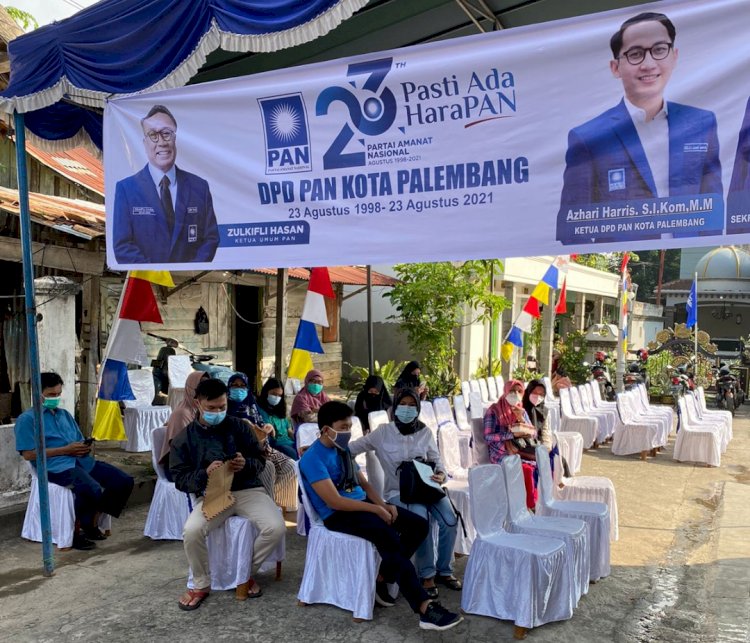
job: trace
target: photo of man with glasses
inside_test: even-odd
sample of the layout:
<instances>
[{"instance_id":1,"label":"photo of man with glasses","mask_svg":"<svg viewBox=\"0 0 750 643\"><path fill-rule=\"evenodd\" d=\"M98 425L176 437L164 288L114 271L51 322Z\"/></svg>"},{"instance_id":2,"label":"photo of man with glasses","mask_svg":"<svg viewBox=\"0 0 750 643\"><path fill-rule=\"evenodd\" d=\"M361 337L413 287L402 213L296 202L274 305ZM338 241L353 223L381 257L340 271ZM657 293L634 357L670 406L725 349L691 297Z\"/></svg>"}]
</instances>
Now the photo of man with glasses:
<instances>
[{"instance_id":1,"label":"photo of man with glasses","mask_svg":"<svg viewBox=\"0 0 750 643\"><path fill-rule=\"evenodd\" d=\"M144 168L134 175L118 182L115 193L113 231L114 255L120 264L162 264L212 261L218 245L219 235L210 191L207 181L176 166L176 154L177 122L169 109L162 105L154 105L142 120L143 142L148 162Z\"/></svg>"},{"instance_id":2,"label":"photo of man with glasses","mask_svg":"<svg viewBox=\"0 0 750 643\"><path fill-rule=\"evenodd\" d=\"M557 239L564 244L580 243L570 222L580 213L584 223L587 209L596 209L597 204L627 207L627 200L706 194L722 194L721 171L716 119L712 112L664 100L664 91L678 60L678 50L674 47L676 32L673 23L663 13L640 13L625 21L609 41L613 56L609 66L613 76L623 83L624 97L619 104L569 132L564 181L557 224ZM647 229L640 232L592 234L585 242L611 242L625 239L630 240L659 239L662 233ZM696 230L674 231L674 236L694 236ZM720 234L721 230L702 230L697 234Z\"/></svg>"}]
</instances>

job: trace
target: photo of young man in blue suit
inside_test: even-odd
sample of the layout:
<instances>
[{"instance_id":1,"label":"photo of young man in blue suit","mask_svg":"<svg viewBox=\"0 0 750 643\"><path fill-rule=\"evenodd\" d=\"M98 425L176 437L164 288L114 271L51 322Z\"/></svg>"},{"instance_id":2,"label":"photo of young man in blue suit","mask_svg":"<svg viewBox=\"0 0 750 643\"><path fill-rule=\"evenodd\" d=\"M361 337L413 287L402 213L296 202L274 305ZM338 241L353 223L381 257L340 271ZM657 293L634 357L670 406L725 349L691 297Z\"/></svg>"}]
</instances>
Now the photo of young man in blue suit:
<instances>
[{"instance_id":1,"label":"photo of young man in blue suit","mask_svg":"<svg viewBox=\"0 0 750 643\"><path fill-rule=\"evenodd\" d=\"M674 46L676 33L674 25L663 13L643 13L626 20L609 41L614 59L609 62L612 75L622 81L624 97L617 105L569 132L563 187L557 225L557 239L564 244L579 243L569 222L570 213L601 204L626 207L628 200L708 194L722 195L721 169L716 119L713 112L664 100L664 90L677 63L678 51ZM663 234L653 229L625 235L610 233L592 236L587 242L610 242L624 240L659 239ZM674 230L673 237L720 234L723 230Z\"/></svg>"},{"instance_id":2,"label":"photo of young man in blue suit","mask_svg":"<svg viewBox=\"0 0 750 643\"><path fill-rule=\"evenodd\" d=\"M114 254L119 264L163 264L213 261L219 241L219 235L209 185L203 178L183 170L175 165L177 149L177 123L171 112L164 105L154 105L141 121L144 146L148 160L146 166L137 173L116 183L113 229Z\"/></svg>"}]
</instances>

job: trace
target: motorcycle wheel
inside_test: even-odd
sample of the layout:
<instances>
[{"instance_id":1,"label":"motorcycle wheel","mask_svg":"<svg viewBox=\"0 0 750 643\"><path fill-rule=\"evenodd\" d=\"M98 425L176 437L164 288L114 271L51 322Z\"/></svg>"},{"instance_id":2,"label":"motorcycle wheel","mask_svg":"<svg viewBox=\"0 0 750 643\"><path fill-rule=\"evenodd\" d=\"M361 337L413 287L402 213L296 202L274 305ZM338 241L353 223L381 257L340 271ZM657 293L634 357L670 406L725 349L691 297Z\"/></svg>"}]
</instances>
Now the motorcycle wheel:
<instances>
[{"instance_id":1,"label":"motorcycle wheel","mask_svg":"<svg viewBox=\"0 0 750 643\"><path fill-rule=\"evenodd\" d=\"M717 398L717 407L722 410L726 410L727 406L726 401L724 398Z\"/></svg>"}]
</instances>

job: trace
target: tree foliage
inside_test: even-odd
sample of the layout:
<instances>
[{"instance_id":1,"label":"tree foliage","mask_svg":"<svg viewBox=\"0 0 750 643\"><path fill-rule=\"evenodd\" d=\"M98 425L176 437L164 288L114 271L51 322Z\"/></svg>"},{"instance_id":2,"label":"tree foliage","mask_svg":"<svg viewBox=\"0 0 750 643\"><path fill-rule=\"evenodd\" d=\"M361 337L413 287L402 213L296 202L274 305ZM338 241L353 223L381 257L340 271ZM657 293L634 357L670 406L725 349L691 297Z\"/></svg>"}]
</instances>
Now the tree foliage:
<instances>
[{"instance_id":1,"label":"tree foliage","mask_svg":"<svg viewBox=\"0 0 750 643\"><path fill-rule=\"evenodd\" d=\"M620 267L625 252L628 252L630 256L629 262L639 261L639 255L633 252L625 251L621 252L586 254L577 255L573 260L575 263L604 271L616 273L620 273Z\"/></svg>"},{"instance_id":2,"label":"tree foliage","mask_svg":"<svg viewBox=\"0 0 750 643\"><path fill-rule=\"evenodd\" d=\"M384 295L389 297L397 313L390 317L398 320L407 334L411 347L424 355L423 363L432 395L445 395L454 392L458 382L453 363L456 352L454 341L454 330L463 323L466 306L473 310L475 316L471 321L495 320L502 311L511 305L504 297L490 292L490 277L493 266L497 274L503 269L499 260L457 262L445 262L421 264L398 264L394 268L400 282Z\"/></svg>"},{"instance_id":3,"label":"tree foliage","mask_svg":"<svg viewBox=\"0 0 750 643\"><path fill-rule=\"evenodd\" d=\"M16 23L25 31L36 29L39 27L38 22L33 15L25 11L12 6L4 6L5 10Z\"/></svg>"}]
</instances>

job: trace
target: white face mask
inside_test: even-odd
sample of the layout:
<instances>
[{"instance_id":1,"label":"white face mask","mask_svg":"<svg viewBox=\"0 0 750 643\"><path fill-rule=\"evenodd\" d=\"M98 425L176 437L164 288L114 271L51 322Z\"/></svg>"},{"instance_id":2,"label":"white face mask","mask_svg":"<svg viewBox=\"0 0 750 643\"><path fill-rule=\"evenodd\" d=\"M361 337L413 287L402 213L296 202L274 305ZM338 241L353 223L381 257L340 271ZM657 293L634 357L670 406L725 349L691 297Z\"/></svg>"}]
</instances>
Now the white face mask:
<instances>
[{"instance_id":1,"label":"white face mask","mask_svg":"<svg viewBox=\"0 0 750 643\"><path fill-rule=\"evenodd\" d=\"M506 401L512 406L518 406L521 401L521 395L516 392L512 391L505 396Z\"/></svg>"},{"instance_id":2,"label":"white face mask","mask_svg":"<svg viewBox=\"0 0 750 643\"><path fill-rule=\"evenodd\" d=\"M273 395L269 394L267 397L268 402L271 407L275 406L279 404L281 400L281 396Z\"/></svg>"},{"instance_id":3,"label":"white face mask","mask_svg":"<svg viewBox=\"0 0 750 643\"><path fill-rule=\"evenodd\" d=\"M544 395L534 394L530 394L529 398L532 404L535 406L539 405L544 399Z\"/></svg>"}]
</instances>

